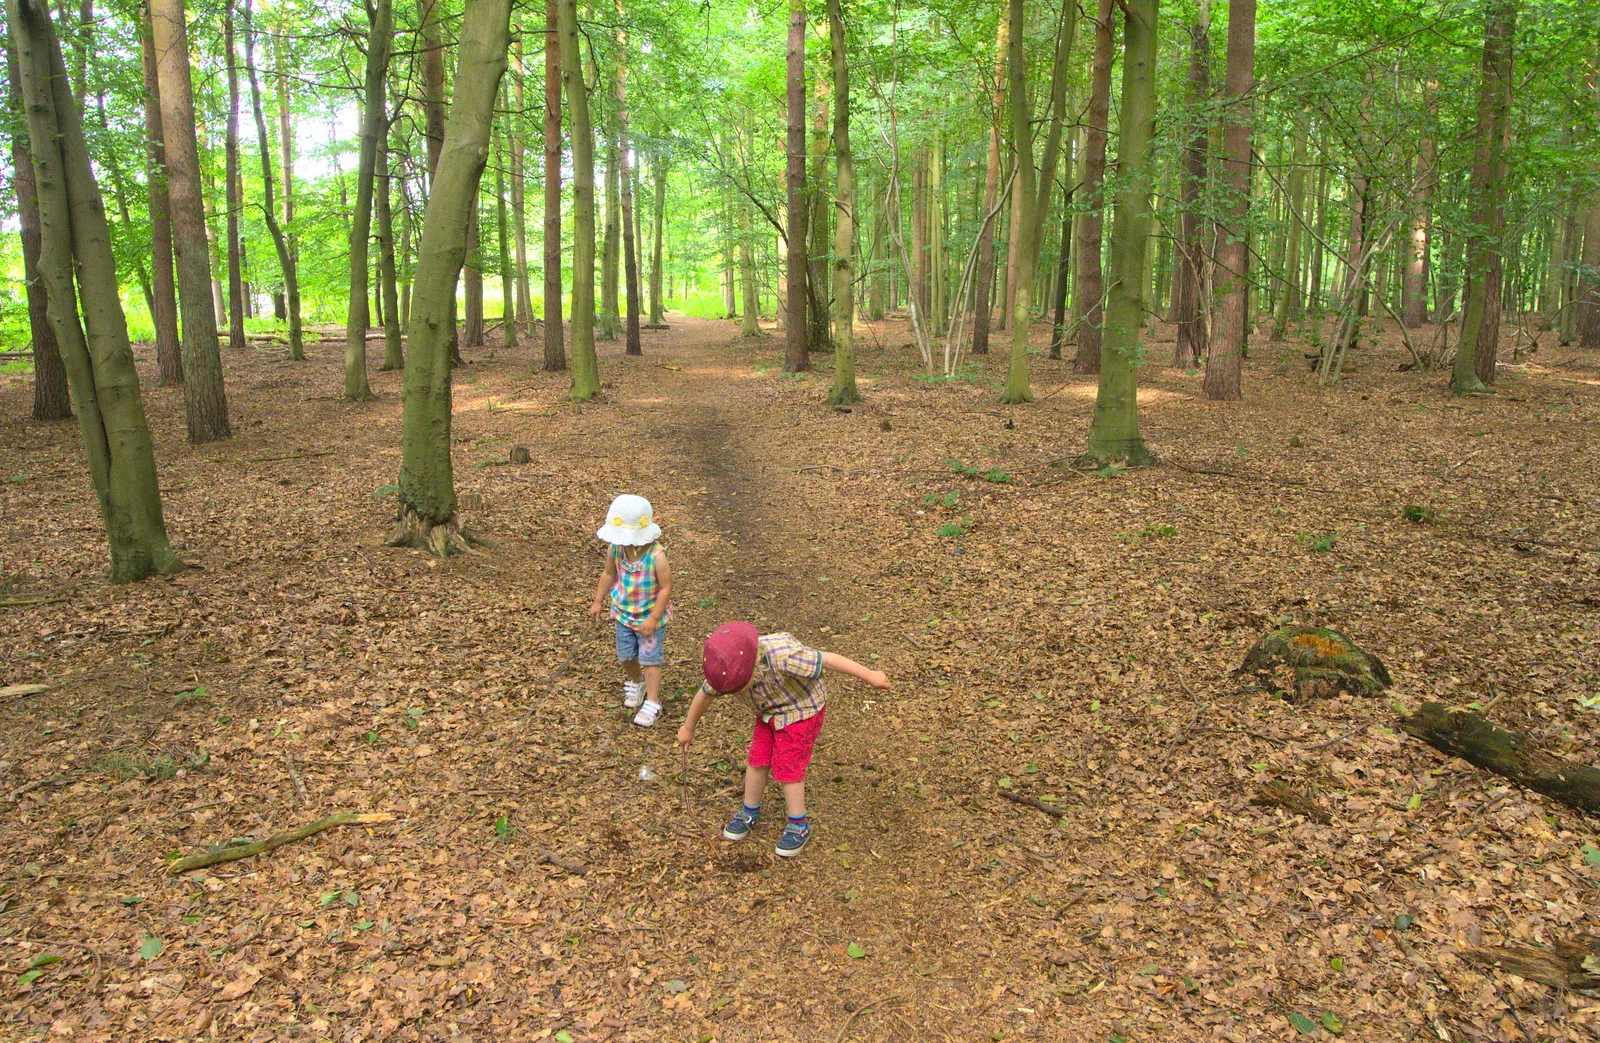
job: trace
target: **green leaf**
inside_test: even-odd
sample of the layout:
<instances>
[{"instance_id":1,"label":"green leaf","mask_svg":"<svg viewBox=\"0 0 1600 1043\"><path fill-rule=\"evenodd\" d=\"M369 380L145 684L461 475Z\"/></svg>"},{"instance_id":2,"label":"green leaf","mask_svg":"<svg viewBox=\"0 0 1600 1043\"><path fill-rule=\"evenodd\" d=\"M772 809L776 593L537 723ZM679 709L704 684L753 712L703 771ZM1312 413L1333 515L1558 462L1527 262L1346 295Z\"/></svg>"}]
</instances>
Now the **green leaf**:
<instances>
[{"instance_id":1,"label":"green leaf","mask_svg":"<svg viewBox=\"0 0 1600 1043\"><path fill-rule=\"evenodd\" d=\"M1318 1030L1318 1024L1302 1014L1296 1012L1289 1015L1289 1020L1292 1026L1304 1035L1314 1035Z\"/></svg>"},{"instance_id":2,"label":"green leaf","mask_svg":"<svg viewBox=\"0 0 1600 1043\"><path fill-rule=\"evenodd\" d=\"M325 908L331 905L339 898L340 891L330 891L320 895L319 900L319 907Z\"/></svg>"},{"instance_id":3,"label":"green leaf","mask_svg":"<svg viewBox=\"0 0 1600 1043\"><path fill-rule=\"evenodd\" d=\"M1407 802L1406 808L1413 811L1419 809L1422 803L1422 795L1418 793L1412 795Z\"/></svg>"},{"instance_id":4,"label":"green leaf","mask_svg":"<svg viewBox=\"0 0 1600 1043\"><path fill-rule=\"evenodd\" d=\"M852 888L844 892L843 897L844 901L852 901L859 898L861 891Z\"/></svg>"},{"instance_id":5,"label":"green leaf","mask_svg":"<svg viewBox=\"0 0 1600 1043\"><path fill-rule=\"evenodd\" d=\"M574 1043L574 1037L567 1030L562 1030L555 1033L553 1038L556 1043Z\"/></svg>"},{"instance_id":6,"label":"green leaf","mask_svg":"<svg viewBox=\"0 0 1600 1043\"><path fill-rule=\"evenodd\" d=\"M1585 843L1582 847L1582 851L1586 862L1591 865L1600 865L1600 848L1595 847L1589 843Z\"/></svg>"},{"instance_id":7,"label":"green leaf","mask_svg":"<svg viewBox=\"0 0 1600 1043\"><path fill-rule=\"evenodd\" d=\"M147 936L139 946L140 955L146 960L152 960L161 955L164 949L163 943L159 938L152 936Z\"/></svg>"},{"instance_id":8,"label":"green leaf","mask_svg":"<svg viewBox=\"0 0 1600 1043\"><path fill-rule=\"evenodd\" d=\"M1342 957L1331 957L1329 961L1330 968L1335 971L1342 971L1344 965L1344 961Z\"/></svg>"},{"instance_id":9,"label":"green leaf","mask_svg":"<svg viewBox=\"0 0 1600 1043\"><path fill-rule=\"evenodd\" d=\"M375 499L381 499L391 495L396 494L399 490L399 486L395 484L389 484L379 487L372 492L371 496Z\"/></svg>"},{"instance_id":10,"label":"green leaf","mask_svg":"<svg viewBox=\"0 0 1600 1043\"><path fill-rule=\"evenodd\" d=\"M62 956L52 954L42 954L31 961L29 965L30 969L45 967L62 961Z\"/></svg>"},{"instance_id":11,"label":"green leaf","mask_svg":"<svg viewBox=\"0 0 1600 1043\"><path fill-rule=\"evenodd\" d=\"M687 987L686 983L680 979L674 979L667 982L666 987L669 992L675 994L680 994L686 991Z\"/></svg>"},{"instance_id":12,"label":"green leaf","mask_svg":"<svg viewBox=\"0 0 1600 1043\"><path fill-rule=\"evenodd\" d=\"M1002 777L998 779L998 784L1001 788L1012 789L1012 780L1008 777Z\"/></svg>"},{"instance_id":13,"label":"green leaf","mask_svg":"<svg viewBox=\"0 0 1600 1043\"><path fill-rule=\"evenodd\" d=\"M1101 708L1101 702L1097 699L1095 699L1090 701L1089 709L1091 713L1096 712Z\"/></svg>"},{"instance_id":14,"label":"green leaf","mask_svg":"<svg viewBox=\"0 0 1600 1043\"><path fill-rule=\"evenodd\" d=\"M1395 930L1403 932L1409 930L1415 921L1415 916L1408 914L1398 914L1394 920L1394 926Z\"/></svg>"},{"instance_id":15,"label":"green leaf","mask_svg":"<svg viewBox=\"0 0 1600 1043\"><path fill-rule=\"evenodd\" d=\"M501 839L507 838L510 833L510 827L508 818L502 815L496 818L494 825L494 830Z\"/></svg>"},{"instance_id":16,"label":"green leaf","mask_svg":"<svg viewBox=\"0 0 1600 1043\"><path fill-rule=\"evenodd\" d=\"M1257 772L1265 771L1270 766L1265 762L1258 762L1250 765L1251 770Z\"/></svg>"},{"instance_id":17,"label":"green leaf","mask_svg":"<svg viewBox=\"0 0 1600 1043\"><path fill-rule=\"evenodd\" d=\"M364 920L354 924L354 929L358 931L365 931L370 929L375 925L373 921L369 920Z\"/></svg>"},{"instance_id":18,"label":"green leaf","mask_svg":"<svg viewBox=\"0 0 1600 1043\"><path fill-rule=\"evenodd\" d=\"M33 969L24 972L18 975L17 982L18 987L29 985L43 974L42 970Z\"/></svg>"},{"instance_id":19,"label":"green leaf","mask_svg":"<svg viewBox=\"0 0 1600 1043\"><path fill-rule=\"evenodd\" d=\"M866 955L866 951L859 943L851 942L847 947L847 955L853 959L863 959Z\"/></svg>"},{"instance_id":20,"label":"green leaf","mask_svg":"<svg viewBox=\"0 0 1600 1043\"><path fill-rule=\"evenodd\" d=\"M357 907L360 903L360 898L358 893L351 891L345 891L342 896L344 904L351 907Z\"/></svg>"},{"instance_id":21,"label":"green leaf","mask_svg":"<svg viewBox=\"0 0 1600 1043\"><path fill-rule=\"evenodd\" d=\"M1330 1012L1323 1012L1320 1017L1321 1025L1330 1032L1337 1035L1343 1033L1344 1027L1342 1023L1334 1013Z\"/></svg>"}]
</instances>

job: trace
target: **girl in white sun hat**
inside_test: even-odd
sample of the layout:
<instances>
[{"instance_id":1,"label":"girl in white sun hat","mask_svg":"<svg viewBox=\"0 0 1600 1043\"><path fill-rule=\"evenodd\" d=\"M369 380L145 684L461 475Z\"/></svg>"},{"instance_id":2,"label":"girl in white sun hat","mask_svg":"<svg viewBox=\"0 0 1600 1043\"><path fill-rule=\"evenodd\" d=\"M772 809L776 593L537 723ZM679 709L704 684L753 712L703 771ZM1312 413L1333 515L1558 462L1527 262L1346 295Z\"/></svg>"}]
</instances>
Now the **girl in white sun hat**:
<instances>
[{"instance_id":1,"label":"girl in white sun hat","mask_svg":"<svg viewBox=\"0 0 1600 1043\"><path fill-rule=\"evenodd\" d=\"M615 642L618 659L625 671L624 706L639 709L632 722L642 727L653 727L661 711L660 686L664 652L664 629L671 616L670 600L672 579L665 552L657 543L662 533L648 499L627 493L616 498L610 506L605 523L595 535L612 546L588 612L597 619L609 594L610 613L615 623Z\"/></svg>"}]
</instances>

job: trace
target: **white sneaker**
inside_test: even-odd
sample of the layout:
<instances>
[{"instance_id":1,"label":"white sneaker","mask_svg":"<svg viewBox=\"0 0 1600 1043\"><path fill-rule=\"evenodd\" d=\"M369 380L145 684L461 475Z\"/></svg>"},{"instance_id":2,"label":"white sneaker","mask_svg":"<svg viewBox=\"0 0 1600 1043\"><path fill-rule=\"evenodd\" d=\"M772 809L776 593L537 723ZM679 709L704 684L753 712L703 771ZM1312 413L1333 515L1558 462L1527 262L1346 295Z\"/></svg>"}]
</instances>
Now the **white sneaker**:
<instances>
[{"instance_id":1,"label":"white sneaker","mask_svg":"<svg viewBox=\"0 0 1600 1043\"><path fill-rule=\"evenodd\" d=\"M637 709L644 700L646 691L644 681L625 681L623 704L627 709Z\"/></svg>"},{"instance_id":2,"label":"white sneaker","mask_svg":"<svg viewBox=\"0 0 1600 1043\"><path fill-rule=\"evenodd\" d=\"M655 724L662 710L662 704L654 702L645 702L634 717L632 723L638 726L649 728Z\"/></svg>"}]
</instances>

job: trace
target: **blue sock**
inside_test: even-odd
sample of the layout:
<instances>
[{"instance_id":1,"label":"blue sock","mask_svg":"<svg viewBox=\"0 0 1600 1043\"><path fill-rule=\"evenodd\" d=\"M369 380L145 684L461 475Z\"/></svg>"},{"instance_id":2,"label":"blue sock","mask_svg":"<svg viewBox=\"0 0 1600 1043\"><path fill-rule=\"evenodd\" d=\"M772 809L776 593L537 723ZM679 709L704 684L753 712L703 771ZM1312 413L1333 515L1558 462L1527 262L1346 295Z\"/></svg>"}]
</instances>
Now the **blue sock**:
<instances>
[{"instance_id":1,"label":"blue sock","mask_svg":"<svg viewBox=\"0 0 1600 1043\"><path fill-rule=\"evenodd\" d=\"M759 817L761 805L757 805L753 806L746 803L742 805L745 813L752 818Z\"/></svg>"},{"instance_id":2,"label":"blue sock","mask_svg":"<svg viewBox=\"0 0 1600 1043\"><path fill-rule=\"evenodd\" d=\"M799 816L787 815L787 823L791 826L797 826L803 829L809 829L808 815L804 814Z\"/></svg>"}]
</instances>

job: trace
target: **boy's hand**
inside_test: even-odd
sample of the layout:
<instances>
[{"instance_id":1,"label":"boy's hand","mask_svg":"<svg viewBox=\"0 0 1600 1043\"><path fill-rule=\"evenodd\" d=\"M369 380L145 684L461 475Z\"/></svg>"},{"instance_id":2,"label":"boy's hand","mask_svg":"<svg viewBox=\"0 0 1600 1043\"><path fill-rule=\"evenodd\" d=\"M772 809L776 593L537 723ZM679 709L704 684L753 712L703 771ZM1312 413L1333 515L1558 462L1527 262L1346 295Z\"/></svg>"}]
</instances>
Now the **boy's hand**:
<instances>
[{"instance_id":1,"label":"boy's hand","mask_svg":"<svg viewBox=\"0 0 1600 1043\"><path fill-rule=\"evenodd\" d=\"M680 728L677 733L677 743L686 747L692 742L694 735L695 727L686 721Z\"/></svg>"},{"instance_id":2,"label":"boy's hand","mask_svg":"<svg viewBox=\"0 0 1600 1043\"><path fill-rule=\"evenodd\" d=\"M648 639L653 636L660 624L652 618L647 617L640 625L638 631L641 636Z\"/></svg>"},{"instance_id":3,"label":"boy's hand","mask_svg":"<svg viewBox=\"0 0 1600 1043\"><path fill-rule=\"evenodd\" d=\"M891 686L890 680L884 672L875 670L873 671L868 671L863 678L869 685L877 689L889 689Z\"/></svg>"}]
</instances>

